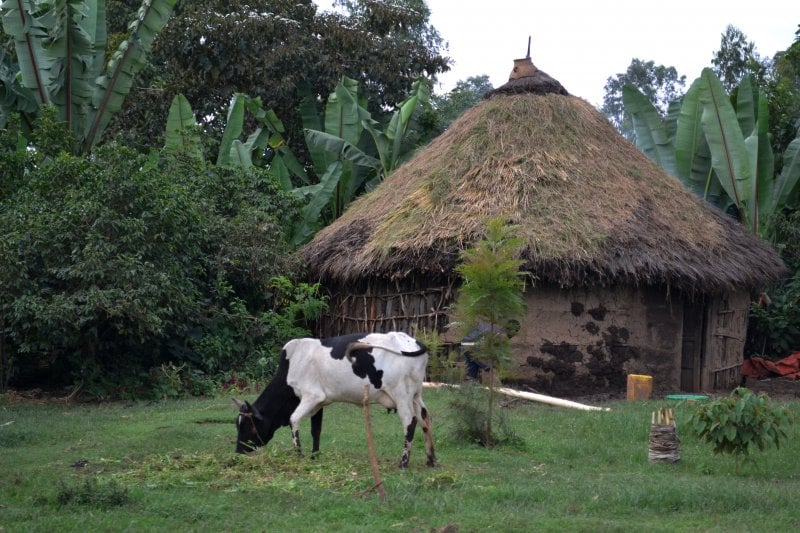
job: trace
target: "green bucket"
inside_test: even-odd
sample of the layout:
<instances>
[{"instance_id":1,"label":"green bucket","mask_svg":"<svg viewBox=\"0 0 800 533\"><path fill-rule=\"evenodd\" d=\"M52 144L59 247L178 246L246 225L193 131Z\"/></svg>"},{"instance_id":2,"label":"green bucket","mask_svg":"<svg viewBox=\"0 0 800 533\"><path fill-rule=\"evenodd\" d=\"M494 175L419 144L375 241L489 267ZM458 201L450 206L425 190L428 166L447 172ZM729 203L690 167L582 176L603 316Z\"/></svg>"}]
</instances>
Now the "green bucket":
<instances>
[{"instance_id":1,"label":"green bucket","mask_svg":"<svg viewBox=\"0 0 800 533\"><path fill-rule=\"evenodd\" d=\"M690 402L703 401L708 400L708 396L703 395L691 394L672 394L665 397L667 400L676 401L686 401Z\"/></svg>"}]
</instances>

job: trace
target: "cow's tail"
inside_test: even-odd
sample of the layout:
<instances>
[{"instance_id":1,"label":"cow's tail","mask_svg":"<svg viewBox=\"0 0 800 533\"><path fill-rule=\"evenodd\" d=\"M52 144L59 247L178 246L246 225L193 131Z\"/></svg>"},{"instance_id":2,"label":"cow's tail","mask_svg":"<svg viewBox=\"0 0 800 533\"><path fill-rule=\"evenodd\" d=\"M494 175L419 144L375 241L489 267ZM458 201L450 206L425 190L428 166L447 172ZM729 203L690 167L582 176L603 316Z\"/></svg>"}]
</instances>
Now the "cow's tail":
<instances>
[{"instance_id":1,"label":"cow's tail","mask_svg":"<svg viewBox=\"0 0 800 533\"><path fill-rule=\"evenodd\" d=\"M375 348L379 348L389 352L408 357L416 357L425 354L429 349L421 342L417 340L416 342L421 348L415 351L407 351L399 350L382 346L374 345L362 342L353 342L347 345L344 356L352 365L353 359L351 352L357 350L366 350Z\"/></svg>"}]
</instances>

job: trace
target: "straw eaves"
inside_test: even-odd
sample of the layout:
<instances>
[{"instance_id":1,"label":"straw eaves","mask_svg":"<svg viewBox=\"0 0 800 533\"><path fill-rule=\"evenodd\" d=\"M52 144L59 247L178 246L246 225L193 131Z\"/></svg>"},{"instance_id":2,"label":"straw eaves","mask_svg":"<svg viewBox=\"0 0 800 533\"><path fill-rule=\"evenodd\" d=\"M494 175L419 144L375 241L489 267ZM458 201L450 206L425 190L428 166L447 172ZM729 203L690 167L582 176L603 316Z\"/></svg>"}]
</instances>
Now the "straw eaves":
<instances>
[{"instance_id":1,"label":"straw eaves","mask_svg":"<svg viewBox=\"0 0 800 533\"><path fill-rule=\"evenodd\" d=\"M356 200L344 214L299 251L312 275L319 279L346 282L372 277L394 279L413 274L449 273L458 262L460 252L482 237L485 219L500 216L517 225L526 245L522 257L526 268L540 280L566 287L628 283L639 285L664 284L689 291L716 292L734 288L752 289L778 278L785 267L773 248L745 231L743 226L696 197L676 179L666 174L615 130L605 117L585 101L556 90L548 92L518 92L519 80L512 91L495 90L494 95L466 112L443 133L388 177L378 188Z\"/></svg>"}]
</instances>

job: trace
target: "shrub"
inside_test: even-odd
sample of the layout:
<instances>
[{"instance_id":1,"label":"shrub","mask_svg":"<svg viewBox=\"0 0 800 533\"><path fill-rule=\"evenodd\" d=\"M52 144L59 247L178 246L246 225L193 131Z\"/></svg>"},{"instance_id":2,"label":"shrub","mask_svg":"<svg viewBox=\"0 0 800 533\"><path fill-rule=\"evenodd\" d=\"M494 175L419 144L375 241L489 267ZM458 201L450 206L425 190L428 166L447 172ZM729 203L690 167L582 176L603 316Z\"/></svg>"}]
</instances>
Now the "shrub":
<instances>
[{"instance_id":1,"label":"shrub","mask_svg":"<svg viewBox=\"0 0 800 533\"><path fill-rule=\"evenodd\" d=\"M285 340L284 307L276 302L271 279L291 279L293 269L283 231L283 222L290 220L298 204L262 169L224 168L167 154L144 155L116 145L101 147L88 159L58 151L57 135L42 127L42 141L24 162L25 170L14 190L4 190L0 200L0 294L1 378L20 384L46 382L59 386L82 381L86 393L101 396L137 395L165 376L148 372L170 362L212 375L233 369L255 371L252 362L272 357L271 348ZM0 168L17 168L21 162L18 149L0 150ZM295 317L297 308L285 312Z\"/></svg>"},{"instance_id":2,"label":"shrub","mask_svg":"<svg viewBox=\"0 0 800 533\"><path fill-rule=\"evenodd\" d=\"M740 457L748 457L751 450L756 447L761 451L772 445L779 447L781 441L787 438L786 427L789 423L789 412L784 408L771 405L767 396L763 394L757 395L745 388L739 387L728 396L699 405L689 420L689 428L699 437L712 445L715 454L725 453L733 455L736 460L736 473L738 470Z\"/></svg>"}]
</instances>

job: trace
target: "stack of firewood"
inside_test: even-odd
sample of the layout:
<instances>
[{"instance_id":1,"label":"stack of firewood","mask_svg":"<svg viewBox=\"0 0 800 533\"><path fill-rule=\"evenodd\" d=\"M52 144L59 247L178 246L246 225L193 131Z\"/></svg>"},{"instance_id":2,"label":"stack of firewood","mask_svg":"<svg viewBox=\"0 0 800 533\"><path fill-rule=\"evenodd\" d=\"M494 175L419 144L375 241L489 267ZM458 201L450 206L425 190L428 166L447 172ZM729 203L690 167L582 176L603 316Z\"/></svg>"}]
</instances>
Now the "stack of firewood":
<instances>
[{"instance_id":1,"label":"stack of firewood","mask_svg":"<svg viewBox=\"0 0 800 533\"><path fill-rule=\"evenodd\" d=\"M669 408L662 408L652 413L649 443L649 449L648 458L650 462L676 462L680 460L679 441L676 429L676 422L673 409Z\"/></svg>"}]
</instances>

